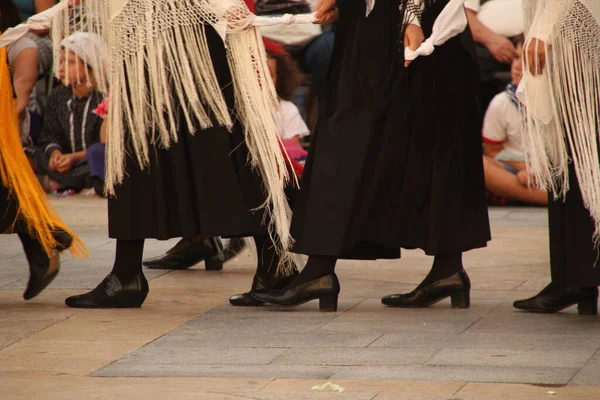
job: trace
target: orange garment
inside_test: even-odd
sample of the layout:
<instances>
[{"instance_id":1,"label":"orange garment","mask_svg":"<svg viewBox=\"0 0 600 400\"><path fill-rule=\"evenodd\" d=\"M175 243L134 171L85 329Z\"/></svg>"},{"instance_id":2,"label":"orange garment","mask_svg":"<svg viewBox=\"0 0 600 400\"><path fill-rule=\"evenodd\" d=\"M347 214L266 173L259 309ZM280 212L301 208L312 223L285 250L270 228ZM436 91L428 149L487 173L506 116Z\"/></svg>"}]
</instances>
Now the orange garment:
<instances>
[{"instance_id":1,"label":"orange garment","mask_svg":"<svg viewBox=\"0 0 600 400\"><path fill-rule=\"evenodd\" d=\"M22 146L18 123L17 105L11 80L11 75L7 61L6 48L0 48L0 178L3 185L7 187L11 196L16 199L18 206L17 218L14 223L20 220L24 222L31 236L39 240L46 252L50 254L57 244L52 234L54 230L61 229L73 236L72 252L76 255L84 256L88 254L87 250L82 241L67 228L49 202L46 195L32 169Z\"/></svg>"}]
</instances>

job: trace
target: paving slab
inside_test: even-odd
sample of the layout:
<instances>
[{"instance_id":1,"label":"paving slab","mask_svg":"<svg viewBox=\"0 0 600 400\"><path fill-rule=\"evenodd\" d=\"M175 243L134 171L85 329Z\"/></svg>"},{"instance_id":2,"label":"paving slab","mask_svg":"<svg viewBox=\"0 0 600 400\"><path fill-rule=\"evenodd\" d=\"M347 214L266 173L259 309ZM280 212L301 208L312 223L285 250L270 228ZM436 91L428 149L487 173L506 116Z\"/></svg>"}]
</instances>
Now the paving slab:
<instances>
[{"instance_id":1,"label":"paving slab","mask_svg":"<svg viewBox=\"0 0 600 400\"><path fill-rule=\"evenodd\" d=\"M530 367L535 368L539 367L560 368L582 368L593 355L595 350L588 351L582 350L515 350L497 347L493 348L464 349L452 349L446 348L442 349L426 362L427 365L462 366L488 366L511 367Z\"/></svg>"},{"instance_id":2,"label":"paving slab","mask_svg":"<svg viewBox=\"0 0 600 400\"><path fill-rule=\"evenodd\" d=\"M406 348L390 350L379 348L351 348L339 347L317 348L307 347L305 348L295 348L286 351L274 360L271 364L290 365L301 365L366 366L373 365L392 366L424 364L437 352L437 348Z\"/></svg>"},{"instance_id":3,"label":"paving slab","mask_svg":"<svg viewBox=\"0 0 600 400\"><path fill-rule=\"evenodd\" d=\"M594 385L599 387L598 390L599 398L600 400L600 351L598 351L588 361L584 367L575 375L570 383L574 385Z\"/></svg>"},{"instance_id":4,"label":"paving slab","mask_svg":"<svg viewBox=\"0 0 600 400\"><path fill-rule=\"evenodd\" d=\"M324 366L286 365L263 365L259 367L254 364L215 364L211 365L201 364L187 364L183 365L179 363L155 363L144 365L133 363L117 362L92 374L95 377L203 377L236 378L242 377L249 378L291 378L328 379L346 367Z\"/></svg>"},{"instance_id":5,"label":"paving slab","mask_svg":"<svg viewBox=\"0 0 600 400\"><path fill-rule=\"evenodd\" d=\"M349 379L400 380L443 381L491 382L540 384L551 385L566 385L578 371L578 368L503 367L489 366L485 367L479 366L374 366L370 367L347 367L342 371L335 374L331 379Z\"/></svg>"}]
</instances>

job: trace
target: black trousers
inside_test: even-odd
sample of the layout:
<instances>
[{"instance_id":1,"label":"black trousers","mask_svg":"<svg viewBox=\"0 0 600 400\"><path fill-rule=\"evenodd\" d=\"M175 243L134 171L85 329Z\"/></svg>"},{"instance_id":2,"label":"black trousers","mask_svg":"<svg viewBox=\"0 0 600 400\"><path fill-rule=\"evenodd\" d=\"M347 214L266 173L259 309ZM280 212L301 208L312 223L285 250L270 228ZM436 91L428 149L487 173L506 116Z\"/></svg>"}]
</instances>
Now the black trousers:
<instances>
[{"instance_id":1,"label":"black trousers","mask_svg":"<svg viewBox=\"0 0 600 400\"><path fill-rule=\"evenodd\" d=\"M550 253L552 282L562 286L585 287L600 286L600 250L594 247L593 236L595 225L588 211L584 206L580 189L573 166L569 164L569 177L570 187L565 200L560 198L556 201L550 193L549 205Z\"/></svg>"}]
</instances>

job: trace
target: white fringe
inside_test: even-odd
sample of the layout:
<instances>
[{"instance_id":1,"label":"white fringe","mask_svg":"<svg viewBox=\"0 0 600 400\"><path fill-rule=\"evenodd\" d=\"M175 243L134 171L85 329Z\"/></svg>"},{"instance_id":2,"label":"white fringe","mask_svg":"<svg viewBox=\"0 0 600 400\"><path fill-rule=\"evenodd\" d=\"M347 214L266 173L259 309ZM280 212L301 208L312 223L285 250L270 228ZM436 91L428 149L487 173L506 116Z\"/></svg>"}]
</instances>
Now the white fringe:
<instances>
[{"instance_id":1,"label":"white fringe","mask_svg":"<svg viewBox=\"0 0 600 400\"><path fill-rule=\"evenodd\" d=\"M556 198L565 198L569 188L568 164L572 163L576 174L584 203L595 223L595 231L592 239L598 248L600 244L600 159L598 150L600 129L600 59L598 43L600 28L582 5L580 9L574 6L569 9L563 8L551 33L552 47L548 49L546 69L542 78L547 81L554 117L551 123L546 125L539 121L527 108L523 109L527 160L540 188L552 191ZM539 102L546 101L540 92L525 89L525 104L532 107ZM576 27L576 23L587 25ZM528 71L527 62L524 67Z\"/></svg>"}]
</instances>

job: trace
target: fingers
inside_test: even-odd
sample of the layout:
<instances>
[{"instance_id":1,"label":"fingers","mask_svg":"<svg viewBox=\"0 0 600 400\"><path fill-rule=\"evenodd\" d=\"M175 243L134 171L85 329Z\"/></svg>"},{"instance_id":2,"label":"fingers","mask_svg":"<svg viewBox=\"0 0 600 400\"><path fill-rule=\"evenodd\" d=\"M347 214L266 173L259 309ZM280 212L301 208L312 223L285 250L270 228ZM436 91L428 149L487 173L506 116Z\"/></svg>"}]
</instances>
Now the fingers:
<instances>
[{"instance_id":1,"label":"fingers","mask_svg":"<svg viewBox=\"0 0 600 400\"><path fill-rule=\"evenodd\" d=\"M317 16L319 23L323 25L327 25L331 24L337 20L337 10L330 10L327 12L320 18Z\"/></svg>"}]
</instances>

